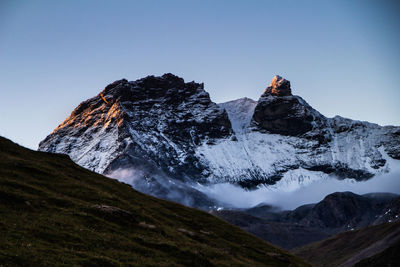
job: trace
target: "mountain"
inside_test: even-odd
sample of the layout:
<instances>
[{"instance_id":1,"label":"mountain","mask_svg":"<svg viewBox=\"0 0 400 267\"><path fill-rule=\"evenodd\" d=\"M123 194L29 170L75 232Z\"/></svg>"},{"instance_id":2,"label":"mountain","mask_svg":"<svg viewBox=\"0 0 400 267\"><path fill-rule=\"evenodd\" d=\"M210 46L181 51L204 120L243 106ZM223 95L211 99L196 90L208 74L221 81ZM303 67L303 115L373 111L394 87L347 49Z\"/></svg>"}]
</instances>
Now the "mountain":
<instances>
[{"instance_id":1,"label":"mountain","mask_svg":"<svg viewBox=\"0 0 400 267\"><path fill-rule=\"evenodd\" d=\"M64 122L38 146L40 150L67 154L80 165L100 173L108 173L121 168L139 168L148 171L154 168L183 180L188 177L202 178L202 168L195 159L195 148L204 142L209 143L216 139L230 138L233 134L227 113L210 100L209 94L204 91L204 85L192 82L186 84L183 79L171 74L166 74L161 77L149 76L131 83L123 79L110 84L98 95L80 104Z\"/></svg>"},{"instance_id":2,"label":"mountain","mask_svg":"<svg viewBox=\"0 0 400 267\"><path fill-rule=\"evenodd\" d=\"M212 211L212 214L216 215L233 224L261 238L286 249L290 249L323 239L335 234L350 230L360 229L367 226L393 222L400 222L400 196L393 194L378 193L359 195L349 192L337 192L327 196L320 202L313 204L304 205L290 211L282 211L267 205L261 205L257 207L246 209L226 210Z\"/></svg>"},{"instance_id":3,"label":"mountain","mask_svg":"<svg viewBox=\"0 0 400 267\"><path fill-rule=\"evenodd\" d=\"M304 261L225 222L205 212L142 194L136 191L130 186L87 170L77 165L66 155L32 151L19 146L6 139L0 138L0 266L11 266L126 266L294 266L310 266Z\"/></svg>"},{"instance_id":4,"label":"mountain","mask_svg":"<svg viewBox=\"0 0 400 267\"><path fill-rule=\"evenodd\" d=\"M379 174L390 172L400 159L400 127L384 126L347 119L341 117L327 118L314 109L302 98L292 94L290 82L280 76L276 76L257 102L246 98L219 104L212 102L202 83L188 82L170 73L159 77L150 76L136 81L119 80L109 85L96 96L81 103L64 122L40 143L38 150L55 153L63 153L69 155L73 161L84 167L131 184L140 191L193 206L205 208L224 204L206 196L199 187L225 183L237 185L250 190L266 186L272 189L292 190L308 184L314 181L334 178L343 179L347 178L362 181Z\"/></svg>"},{"instance_id":5,"label":"mountain","mask_svg":"<svg viewBox=\"0 0 400 267\"><path fill-rule=\"evenodd\" d=\"M400 221L393 223L386 223L368 227L358 230L345 232L334 236L328 239L307 245L293 250L295 254L308 260L315 266L338 266L342 267L353 266L397 266L398 262L394 261L398 256L392 251L398 251L400 240ZM395 265L390 265L391 262Z\"/></svg>"},{"instance_id":6,"label":"mountain","mask_svg":"<svg viewBox=\"0 0 400 267\"><path fill-rule=\"evenodd\" d=\"M330 236L328 233L324 232L324 230L317 227L312 227L294 223L276 221L254 216L245 211L237 210L218 210L220 211L213 210L211 213L225 220L230 223L239 227L256 236L285 249L289 249L324 239ZM279 213L274 215L279 218Z\"/></svg>"},{"instance_id":7,"label":"mountain","mask_svg":"<svg viewBox=\"0 0 400 267\"><path fill-rule=\"evenodd\" d=\"M400 221L400 218L397 217L400 206L400 196L393 194L373 194L359 195L349 192L337 192L327 196L321 201L316 204L302 206L292 211L285 212L280 220L287 222L292 222L311 227L317 227L329 229L330 233L335 233L353 229L358 229L365 226L394 221Z\"/></svg>"},{"instance_id":8,"label":"mountain","mask_svg":"<svg viewBox=\"0 0 400 267\"><path fill-rule=\"evenodd\" d=\"M199 153L205 156L201 159L210 168L212 173L221 180L239 184L244 187L252 189L261 184L276 185L271 188L286 188L290 190L319 179L328 179L332 176L342 179L347 178L352 178L359 181L368 179L379 173L389 172L393 165L390 161L394 160L397 165L400 158L400 127L388 126L383 127L372 123L355 121L337 116L333 118L327 118L314 109L302 98L291 94L290 82L279 76L275 76L271 84L260 97L252 113L241 107L250 105L242 100L233 101L220 105L226 108L228 115L236 125L237 110L243 109L241 121L246 122L250 121L249 126L241 131L234 130L238 141L222 139L212 145L204 144L199 149Z\"/></svg>"}]
</instances>

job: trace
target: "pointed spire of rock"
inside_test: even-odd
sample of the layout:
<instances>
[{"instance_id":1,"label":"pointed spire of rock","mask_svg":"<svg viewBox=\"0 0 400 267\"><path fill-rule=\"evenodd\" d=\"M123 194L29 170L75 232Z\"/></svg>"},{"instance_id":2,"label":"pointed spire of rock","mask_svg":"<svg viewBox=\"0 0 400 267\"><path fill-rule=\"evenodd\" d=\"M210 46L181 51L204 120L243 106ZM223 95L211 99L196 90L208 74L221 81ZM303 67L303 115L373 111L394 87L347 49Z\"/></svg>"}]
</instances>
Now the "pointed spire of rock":
<instances>
[{"instance_id":1,"label":"pointed spire of rock","mask_svg":"<svg viewBox=\"0 0 400 267\"><path fill-rule=\"evenodd\" d=\"M266 88L265 92L266 94L270 94L278 96L288 96L292 95L291 90L290 81L289 81L282 77L278 75L275 75L272 80L270 86Z\"/></svg>"}]
</instances>

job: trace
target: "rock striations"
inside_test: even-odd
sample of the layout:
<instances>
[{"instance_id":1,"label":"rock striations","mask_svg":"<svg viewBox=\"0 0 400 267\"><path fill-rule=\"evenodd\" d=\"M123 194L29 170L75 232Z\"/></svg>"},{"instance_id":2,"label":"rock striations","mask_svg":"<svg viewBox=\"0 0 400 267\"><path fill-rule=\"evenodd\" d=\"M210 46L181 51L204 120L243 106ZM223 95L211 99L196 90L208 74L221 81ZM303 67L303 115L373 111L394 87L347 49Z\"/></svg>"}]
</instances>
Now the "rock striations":
<instances>
[{"instance_id":1,"label":"rock striations","mask_svg":"<svg viewBox=\"0 0 400 267\"><path fill-rule=\"evenodd\" d=\"M300 97L292 94L290 82L280 76L276 76L257 102L247 98L232 101L218 105L211 101L202 84L191 82L185 83L183 79L170 74L159 77L150 76L136 81L119 80L109 85L98 95L80 104L62 124L40 143L39 150L67 154L81 166L119 178L132 184L138 181L145 181L146 186L140 189L148 193L172 199L177 198L168 191L177 187L198 184L234 183L246 188L255 188L260 185L270 185L274 188L286 187L290 190L318 179L341 178L363 180L384 172L389 172L400 157L400 128L392 126L383 127L372 123L356 121L339 117L327 118L314 109ZM160 187L160 177L164 179Z\"/></svg>"},{"instance_id":2,"label":"rock striations","mask_svg":"<svg viewBox=\"0 0 400 267\"><path fill-rule=\"evenodd\" d=\"M151 76L132 82L123 79L110 84L98 95L80 104L65 121L39 145L39 150L68 154L74 161L83 166L101 173L109 173L120 168L135 168L146 169L154 171L154 167L177 178L183 177L200 178L202 167L194 159L195 147L204 142L209 143L216 139L229 138L233 133L226 111L211 101L209 95L204 89L204 85L193 82L185 83L183 79L171 74L166 74L160 77Z\"/></svg>"}]
</instances>

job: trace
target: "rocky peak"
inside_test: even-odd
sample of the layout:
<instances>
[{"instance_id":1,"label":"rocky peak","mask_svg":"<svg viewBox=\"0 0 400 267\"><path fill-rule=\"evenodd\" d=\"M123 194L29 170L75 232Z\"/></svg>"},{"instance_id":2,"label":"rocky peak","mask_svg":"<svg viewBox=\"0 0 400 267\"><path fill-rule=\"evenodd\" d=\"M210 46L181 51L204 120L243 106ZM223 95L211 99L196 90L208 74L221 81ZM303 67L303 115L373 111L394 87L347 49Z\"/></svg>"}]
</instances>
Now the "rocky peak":
<instances>
[{"instance_id":1,"label":"rocky peak","mask_svg":"<svg viewBox=\"0 0 400 267\"><path fill-rule=\"evenodd\" d=\"M301 97L292 95L291 90L290 82L276 74L272 80L270 85L259 99L253 115L251 125L268 132L286 135L298 136L306 133L310 131L315 127L321 124L324 118L319 112L315 110L304 100Z\"/></svg>"},{"instance_id":2,"label":"rocky peak","mask_svg":"<svg viewBox=\"0 0 400 267\"><path fill-rule=\"evenodd\" d=\"M233 130L226 111L211 100L202 83L186 82L181 78L169 73L161 76L149 76L135 81L119 80L108 85L96 96L81 103L61 125L39 145L39 150L68 154L76 162L83 166L99 172L112 171L123 166L135 166L152 165L151 169L157 169L181 177L200 175L203 169L193 159L196 146L204 142L212 143L214 139L231 137Z\"/></svg>"},{"instance_id":3,"label":"rocky peak","mask_svg":"<svg viewBox=\"0 0 400 267\"><path fill-rule=\"evenodd\" d=\"M200 98L205 96L209 98L208 94L204 90L204 84L192 82L185 83L184 79L169 73L160 76L153 76L153 75L134 81L128 81L124 79L116 81L106 86L99 96L103 95L105 99L109 100L112 102L118 99L121 102L132 102L149 101L147 100L166 102L172 104L176 104L186 100L194 95L198 94Z\"/></svg>"},{"instance_id":4,"label":"rocky peak","mask_svg":"<svg viewBox=\"0 0 400 267\"><path fill-rule=\"evenodd\" d=\"M270 85L266 88L265 93L266 94L270 94L278 96L288 96L292 95L290 81L289 81L282 77L278 75L275 75L272 80Z\"/></svg>"}]
</instances>

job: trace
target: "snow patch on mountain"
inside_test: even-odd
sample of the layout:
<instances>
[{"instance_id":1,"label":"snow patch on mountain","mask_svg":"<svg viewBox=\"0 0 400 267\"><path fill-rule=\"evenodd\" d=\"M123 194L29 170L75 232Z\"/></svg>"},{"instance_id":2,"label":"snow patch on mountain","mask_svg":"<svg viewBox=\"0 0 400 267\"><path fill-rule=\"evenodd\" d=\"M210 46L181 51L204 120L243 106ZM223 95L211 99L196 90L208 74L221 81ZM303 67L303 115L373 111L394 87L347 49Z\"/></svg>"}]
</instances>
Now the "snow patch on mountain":
<instances>
[{"instance_id":1,"label":"snow patch on mountain","mask_svg":"<svg viewBox=\"0 0 400 267\"><path fill-rule=\"evenodd\" d=\"M377 146L380 146L384 133L377 128L372 131L362 130L343 133L334 133L334 129L329 129L332 133L332 142L321 146L318 141L297 137L257 132L242 132L238 137L238 141L223 139L216 142L212 145L204 143L196 149L196 154L203 164L208 166L211 173L208 179L212 182L233 182L243 180L263 180L267 183L273 184L274 175L282 179L287 171L291 171L288 175L298 169L316 170L318 174L323 170L325 175L330 172L340 172L340 168L343 168L343 176L350 178L358 178L362 174L373 175L386 172L390 169L389 163L383 157ZM354 170L347 173L346 169ZM300 170L291 176L296 176Z\"/></svg>"},{"instance_id":2,"label":"snow patch on mountain","mask_svg":"<svg viewBox=\"0 0 400 267\"><path fill-rule=\"evenodd\" d=\"M239 99L218 104L220 107L224 108L227 112L232 125L232 127L235 133L240 134L247 131L251 121L257 102L249 98L245 97Z\"/></svg>"},{"instance_id":3,"label":"snow patch on mountain","mask_svg":"<svg viewBox=\"0 0 400 267\"><path fill-rule=\"evenodd\" d=\"M280 180L273 185L269 186L272 190L277 191L286 192L293 192L302 188L310 185L318 181L326 181L330 179L335 179L329 175L322 172L315 171L311 171L304 169L300 167L300 168L292 170L287 171Z\"/></svg>"}]
</instances>

